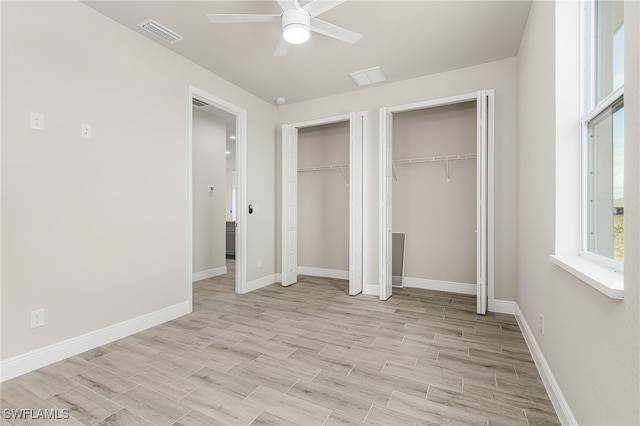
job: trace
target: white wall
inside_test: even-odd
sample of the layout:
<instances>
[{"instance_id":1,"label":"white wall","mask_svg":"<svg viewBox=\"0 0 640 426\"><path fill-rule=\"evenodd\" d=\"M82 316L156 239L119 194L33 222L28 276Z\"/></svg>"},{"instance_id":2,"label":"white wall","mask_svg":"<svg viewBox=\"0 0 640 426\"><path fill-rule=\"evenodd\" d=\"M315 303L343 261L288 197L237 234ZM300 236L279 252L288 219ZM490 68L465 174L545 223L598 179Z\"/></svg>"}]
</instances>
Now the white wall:
<instances>
[{"instance_id":1,"label":"white wall","mask_svg":"<svg viewBox=\"0 0 640 426\"><path fill-rule=\"evenodd\" d=\"M518 220L517 247L518 257L517 302L578 424L609 425L640 424L639 357L640 332L639 267L640 252L639 223L639 141L640 94L638 65L640 16L638 2L625 2L625 225L625 292L623 301L610 299L551 263L549 257L558 247L565 250L569 245L555 238L565 233L576 236L579 186L569 189L566 198L556 191L566 191L566 183L576 182L577 166L565 155L579 152L579 132L575 131L579 112L577 63L579 49L578 2L534 1L518 55L518 153L517 172L518 192L517 215ZM537 326L540 313L545 317L545 334L541 335ZM567 94L574 94L572 102L567 103ZM569 198L568 206L563 200Z\"/></svg>"},{"instance_id":2,"label":"white wall","mask_svg":"<svg viewBox=\"0 0 640 426\"><path fill-rule=\"evenodd\" d=\"M364 215L365 223L364 260L367 267L364 272L364 285L377 286L379 269L378 262L379 202L378 198L379 140L379 107L391 106L473 92L483 89L496 89L495 151L496 214L495 257L495 295L497 299L516 300L516 255L515 248L516 220L513 210L516 200L516 70L516 57L457 70L353 91L337 95L279 107L278 120L279 124L300 122L318 118L330 117L354 111L366 111L368 115L368 138L365 142L364 168L365 172L365 198ZM276 265L280 268L280 195L278 190L276 205L278 218L277 222ZM280 163L278 154L277 177L280 178Z\"/></svg>"},{"instance_id":3,"label":"white wall","mask_svg":"<svg viewBox=\"0 0 640 426\"><path fill-rule=\"evenodd\" d=\"M406 232L405 277L472 284L476 284L476 203L476 160L450 161L449 167L450 179L447 179L446 162L423 163L395 166L396 176L393 186L393 207L392 216L394 232ZM476 153L476 101L393 114L393 160Z\"/></svg>"},{"instance_id":4,"label":"white wall","mask_svg":"<svg viewBox=\"0 0 640 426\"><path fill-rule=\"evenodd\" d=\"M248 280L274 275L275 169L274 127L276 108L78 2L2 2L2 272L2 360L177 305L187 305L192 271L188 259L188 120L190 84L248 111L248 201L257 208L248 218ZM45 131L28 129L29 110L45 113ZM29 310L45 308L45 327L29 329ZM93 140L79 138L81 122L93 125ZM262 259L262 268L256 267L258 257Z\"/></svg>"},{"instance_id":5,"label":"white wall","mask_svg":"<svg viewBox=\"0 0 640 426\"><path fill-rule=\"evenodd\" d=\"M340 170L298 172L298 266L345 271L349 271L349 188L346 180ZM298 168L314 167L341 164L349 164L349 141L350 130L349 121L298 129ZM343 171L349 177L349 168Z\"/></svg>"},{"instance_id":6,"label":"white wall","mask_svg":"<svg viewBox=\"0 0 640 426\"><path fill-rule=\"evenodd\" d=\"M227 193L226 168L226 124L224 120L193 107L192 146L192 168L193 236L192 241L193 272L201 272L225 266ZM208 191L209 184L215 187L213 192Z\"/></svg>"}]
</instances>

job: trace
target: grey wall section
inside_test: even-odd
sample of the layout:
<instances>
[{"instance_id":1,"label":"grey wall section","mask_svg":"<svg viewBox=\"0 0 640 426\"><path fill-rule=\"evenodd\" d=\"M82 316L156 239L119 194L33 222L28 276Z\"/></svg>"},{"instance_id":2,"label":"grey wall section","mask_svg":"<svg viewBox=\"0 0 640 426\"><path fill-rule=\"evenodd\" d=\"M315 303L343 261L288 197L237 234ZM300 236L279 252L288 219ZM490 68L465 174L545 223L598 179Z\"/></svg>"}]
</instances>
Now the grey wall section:
<instances>
[{"instance_id":1,"label":"grey wall section","mask_svg":"<svg viewBox=\"0 0 640 426\"><path fill-rule=\"evenodd\" d=\"M558 229L556 207L557 182L569 165L560 164L554 169L555 152L564 150L567 144L579 144L579 138L557 137L556 130L567 126L567 108L556 108L556 100L578 83L578 74L566 76L565 52L556 49L557 44L568 45L570 55L577 59L579 3L575 2L560 2L534 1L518 55L518 160L517 165L518 199L517 210L518 224L517 247L518 257L517 302L578 423L582 425L623 425L640 424L639 401L640 332L639 267L640 252L639 225L639 147L640 88L638 82L640 71L638 64L640 17L638 2L625 2L625 235L625 287L623 300L612 300L550 262L549 255L555 252L557 229L564 234L564 226L577 226L577 218ZM545 317L545 334L541 335L537 326L540 313ZM576 112L570 120L577 125L579 105L574 97L572 107ZM575 194L580 189L576 188L567 190Z\"/></svg>"},{"instance_id":2,"label":"grey wall section","mask_svg":"<svg viewBox=\"0 0 640 426\"><path fill-rule=\"evenodd\" d=\"M198 272L225 266L226 226L226 210L228 186L226 180L226 124L224 120L207 113L201 111L194 107L193 111L192 150L192 167L193 237L192 241L193 249L193 272ZM208 185L213 185L215 189L212 193L208 192Z\"/></svg>"},{"instance_id":3,"label":"grey wall section","mask_svg":"<svg viewBox=\"0 0 640 426\"><path fill-rule=\"evenodd\" d=\"M276 108L145 37L130 30L78 2L2 2L2 288L1 309L2 360L13 357L188 301L192 265L188 265L189 196L188 126L189 84L248 111L248 201L256 206L256 212L248 218L248 280L274 274L274 170ZM45 131L35 131L28 128L29 110L45 113ZM45 308L46 326L29 329L29 310ZM80 123L90 123L94 129L91 141L80 137ZM255 267L258 258L263 259L262 268Z\"/></svg>"},{"instance_id":4,"label":"grey wall section","mask_svg":"<svg viewBox=\"0 0 640 426\"><path fill-rule=\"evenodd\" d=\"M392 215L394 232L406 232L406 254L405 277L476 284L476 160L451 161L449 165L450 180L447 181L445 162L399 165L395 168L397 180L393 186L393 210ZM464 103L393 114L393 160L461 154L476 154L476 109L475 102Z\"/></svg>"},{"instance_id":5,"label":"grey wall section","mask_svg":"<svg viewBox=\"0 0 640 426\"><path fill-rule=\"evenodd\" d=\"M298 172L298 266L348 271L349 267L349 189L346 179L339 170ZM299 129L298 136L298 168L342 164L349 164L349 140L350 128L349 121ZM349 177L349 169L345 169L345 175Z\"/></svg>"},{"instance_id":6,"label":"grey wall section","mask_svg":"<svg viewBox=\"0 0 640 426\"><path fill-rule=\"evenodd\" d=\"M365 199L364 212L365 227L364 260L366 267L364 271L364 285L378 286L379 267L378 263L379 205L379 107L392 106L468 93L483 89L495 89L495 184L496 225L495 242L495 298L503 300L516 300L516 217L512 208L516 203L516 86L517 60L515 57L476 66L353 91L337 95L279 107L278 124L293 123L357 111L367 111L368 123L364 162L365 181L364 194ZM281 265L280 222L280 144L278 143L277 183L276 262L278 271ZM276 137L280 140L280 131Z\"/></svg>"}]
</instances>

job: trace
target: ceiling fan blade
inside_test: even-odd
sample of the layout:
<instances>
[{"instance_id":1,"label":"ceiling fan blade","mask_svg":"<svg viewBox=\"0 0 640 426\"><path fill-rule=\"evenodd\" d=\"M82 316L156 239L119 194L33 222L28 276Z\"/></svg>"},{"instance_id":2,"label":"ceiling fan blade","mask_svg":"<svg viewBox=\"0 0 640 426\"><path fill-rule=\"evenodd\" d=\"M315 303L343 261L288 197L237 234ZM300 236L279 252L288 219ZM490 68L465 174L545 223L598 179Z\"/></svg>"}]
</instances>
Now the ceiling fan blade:
<instances>
[{"instance_id":1,"label":"ceiling fan blade","mask_svg":"<svg viewBox=\"0 0 640 426\"><path fill-rule=\"evenodd\" d=\"M277 0L278 3L284 12L286 10L298 8L298 6L296 4L295 0Z\"/></svg>"},{"instance_id":2,"label":"ceiling fan blade","mask_svg":"<svg viewBox=\"0 0 640 426\"><path fill-rule=\"evenodd\" d=\"M327 36L343 41L353 44L360 40L363 36L362 35L330 23L320 20L316 18L311 18L310 26L311 30L321 34Z\"/></svg>"},{"instance_id":3,"label":"ceiling fan blade","mask_svg":"<svg viewBox=\"0 0 640 426\"><path fill-rule=\"evenodd\" d=\"M315 0L302 7L313 17L315 17L341 4L347 0Z\"/></svg>"},{"instance_id":4,"label":"ceiling fan blade","mask_svg":"<svg viewBox=\"0 0 640 426\"><path fill-rule=\"evenodd\" d=\"M269 14L208 14L207 17L211 23L250 23L273 22L280 22L281 18L281 15Z\"/></svg>"},{"instance_id":5,"label":"ceiling fan blade","mask_svg":"<svg viewBox=\"0 0 640 426\"><path fill-rule=\"evenodd\" d=\"M285 41L283 37L281 36L279 41L274 51L273 55L282 57L287 55L290 45L289 43Z\"/></svg>"}]
</instances>

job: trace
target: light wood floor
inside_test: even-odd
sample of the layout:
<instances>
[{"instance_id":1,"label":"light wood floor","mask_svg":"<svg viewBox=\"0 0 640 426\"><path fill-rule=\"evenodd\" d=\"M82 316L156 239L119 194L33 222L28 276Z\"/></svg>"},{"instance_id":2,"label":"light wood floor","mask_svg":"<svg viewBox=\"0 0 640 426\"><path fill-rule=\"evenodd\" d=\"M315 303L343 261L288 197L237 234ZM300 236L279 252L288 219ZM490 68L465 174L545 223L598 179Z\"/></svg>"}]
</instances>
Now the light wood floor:
<instances>
[{"instance_id":1,"label":"light wood floor","mask_svg":"<svg viewBox=\"0 0 640 426\"><path fill-rule=\"evenodd\" d=\"M231 274L194 283L194 313L3 383L2 387L2 409L68 409L72 418L53 423L67 425L213 425L220 424L285 425L369 425L442 424L478 425L559 424L514 317L500 314L475 315L475 297L414 289L394 289L394 296L384 303L371 296L348 297L346 281L305 277L289 289L275 284L246 295L234 295ZM2 418L2 425L20 423Z\"/></svg>"}]
</instances>

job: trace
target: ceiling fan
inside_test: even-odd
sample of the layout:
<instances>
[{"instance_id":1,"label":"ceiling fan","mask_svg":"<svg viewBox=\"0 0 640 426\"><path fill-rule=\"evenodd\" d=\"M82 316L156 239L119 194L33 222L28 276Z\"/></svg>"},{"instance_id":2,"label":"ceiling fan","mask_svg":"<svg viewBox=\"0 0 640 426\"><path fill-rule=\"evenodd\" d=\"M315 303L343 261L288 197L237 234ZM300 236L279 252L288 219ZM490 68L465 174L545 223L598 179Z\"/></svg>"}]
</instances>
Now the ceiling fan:
<instances>
[{"instance_id":1,"label":"ceiling fan","mask_svg":"<svg viewBox=\"0 0 640 426\"><path fill-rule=\"evenodd\" d=\"M280 22L282 27L282 34L274 52L274 56L285 56L288 51L290 44L302 44L309 39L311 31L353 44L362 38L362 35L333 24L316 18L319 15L341 4L347 0L314 0L301 7L299 0L276 0L283 10L282 14L208 14L207 18L213 23L249 23Z\"/></svg>"}]
</instances>

